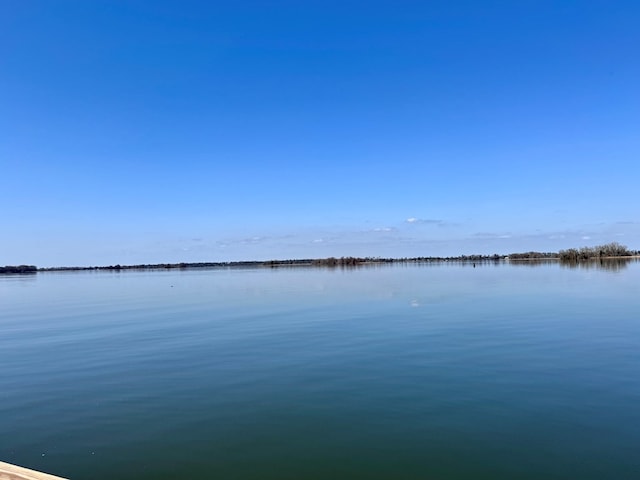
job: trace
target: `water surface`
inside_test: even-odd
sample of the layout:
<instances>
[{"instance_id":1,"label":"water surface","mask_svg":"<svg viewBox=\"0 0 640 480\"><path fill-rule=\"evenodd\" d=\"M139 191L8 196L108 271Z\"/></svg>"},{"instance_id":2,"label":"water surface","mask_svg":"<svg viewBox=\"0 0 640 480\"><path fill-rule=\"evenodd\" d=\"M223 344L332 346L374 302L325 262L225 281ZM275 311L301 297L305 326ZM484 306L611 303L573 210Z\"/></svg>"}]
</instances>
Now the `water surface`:
<instances>
[{"instance_id":1,"label":"water surface","mask_svg":"<svg viewBox=\"0 0 640 480\"><path fill-rule=\"evenodd\" d=\"M52 273L0 277L0 459L76 479L173 479L177 478L286 479L366 478L371 479L567 479L637 478L640 467L640 281L640 264L634 262L619 268L565 268L555 262L538 265L398 265L351 269L282 268L266 269Z\"/></svg>"}]
</instances>

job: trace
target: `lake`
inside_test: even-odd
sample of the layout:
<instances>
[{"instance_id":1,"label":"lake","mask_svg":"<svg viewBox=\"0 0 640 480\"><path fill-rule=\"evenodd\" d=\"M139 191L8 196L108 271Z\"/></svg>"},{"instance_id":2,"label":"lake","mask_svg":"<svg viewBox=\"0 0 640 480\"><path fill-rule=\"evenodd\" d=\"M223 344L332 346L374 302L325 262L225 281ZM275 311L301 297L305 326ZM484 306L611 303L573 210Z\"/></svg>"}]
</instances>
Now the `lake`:
<instances>
[{"instance_id":1,"label":"lake","mask_svg":"<svg viewBox=\"0 0 640 480\"><path fill-rule=\"evenodd\" d=\"M165 479L188 478L252 479L636 479L640 474L640 263L635 261L606 268L596 264L569 268L554 262L538 264L463 264L387 265L353 268L279 268L98 272L58 272L0 276L0 460L75 479Z\"/></svg>"}]
</instances>

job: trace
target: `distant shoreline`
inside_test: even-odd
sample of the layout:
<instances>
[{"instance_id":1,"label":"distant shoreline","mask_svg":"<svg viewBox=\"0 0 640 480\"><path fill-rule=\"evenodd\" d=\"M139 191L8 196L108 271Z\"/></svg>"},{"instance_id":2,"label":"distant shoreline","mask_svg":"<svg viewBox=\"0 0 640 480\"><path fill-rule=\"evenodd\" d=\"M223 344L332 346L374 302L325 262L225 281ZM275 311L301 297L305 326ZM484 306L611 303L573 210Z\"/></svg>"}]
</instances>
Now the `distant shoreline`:
<instances>
[{"instance_id":1,"label":"distant shoreline","mask_svg":"<svg viewBox=\"0 0 640 480\"><path fill-rule=\"evenodd\" d=\"M545 262L580 263L601 260L617 260L636 259L640 258L640 252L626 255L616 255L566 260L556 253L547 253L531 252L527 254L493 255L464 255L453 257L417 257L395 258L365 257L333 257L318 259L304 259L252 261L208 262L189 262L127 265L85 266L39 267L31 265L8 266L0 267L0 274L31 274L41 272L108 271L149 270L177 270L214 269L270 268L289 267L328 267L328 268L391 264L402 264L453 263L466 263L473 264L511 262L516 263Z\"/></svg>"},{"instance_id":2,"label":"distant shoreline","mask_svg":"<svg viewBox=\"0 0 640 480\"><path fill-rule=\"evenodd\" d=\"M300 259L255 261L205 262L147 264L127 265L94 266L82 267L51 267L37 268L37 272L58 271L95 271L144 270L204 269L211 268L252 268L305 267L309 266L318 267L349 267L367 265L405 263L469 262L499 262L508 260L508 255L490 255L486 256L474 255L472 256L448 257L423 257L401 258L355 257L332 257L320 259Z\"/></svg>"}]
</instances>

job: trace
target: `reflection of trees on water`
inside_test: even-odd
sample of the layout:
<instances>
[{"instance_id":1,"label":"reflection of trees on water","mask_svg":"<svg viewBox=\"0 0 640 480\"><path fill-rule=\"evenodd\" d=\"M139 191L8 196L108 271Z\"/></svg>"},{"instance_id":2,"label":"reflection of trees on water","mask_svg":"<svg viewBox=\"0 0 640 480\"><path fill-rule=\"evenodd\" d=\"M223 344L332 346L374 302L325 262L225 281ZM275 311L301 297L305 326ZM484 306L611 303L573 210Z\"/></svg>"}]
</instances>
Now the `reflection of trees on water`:
<instances>
[{"instance_id":1,"label":"reflection of trees on water","mask_svg":"<svg viewBox=\"0 0 640 480\"><path fill-rule=\"evenodd\" d=\"M592 269L604 270L615 273L626 269L630 263L634 263L638 262L638 258L622 258L600 258L578 261L565 261L561 260L560 264L562 268L576 269L578 268L587 270Z\"/></svg>"},{"instance_id":2,"label":"reflection of trees on water","mask_svg":"<svg viewBox=\"0 0 640 480\"><path fill-rule=\"evenodd\" d=\"M558 262L557 258L551 259L511 259L510 257L509 262L510 265L522 266L537 267L544 265L554 264Z\"/></svg>"},{"instance_id":3,"label":"reflection of trees on water","mask_svg":"<svg viewBox=\"0 0 640 480\"><path fill-rule=\"evenodd\" d=\"M618 272L628 267L630 263L640 262L640 258L636 257L621 257L617 258L597 258L582 260L545 259L519 260L510 260L508 264L517 266L538 267L555 263L559 263L562 268L577 269L593 269L604 270L612 272Z\"/></svg>"}]
</instances>

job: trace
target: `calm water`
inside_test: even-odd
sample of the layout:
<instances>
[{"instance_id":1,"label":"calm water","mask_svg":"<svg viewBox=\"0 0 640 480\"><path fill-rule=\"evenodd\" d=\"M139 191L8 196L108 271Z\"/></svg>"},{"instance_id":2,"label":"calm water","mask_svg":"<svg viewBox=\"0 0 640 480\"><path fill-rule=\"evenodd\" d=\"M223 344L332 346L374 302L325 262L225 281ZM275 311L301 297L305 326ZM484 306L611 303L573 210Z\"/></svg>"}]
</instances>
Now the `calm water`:
<instances>
[{"instance_id":1,"label":"calm water","mask_svg":"<svg viewBox=\"0 0 640 480\"><path fill-rule=\"evenodd\" d=\"M351 270L305 269L55 273L0 277L0 459L76 479L165 479L188 478L249 479L637 479L640 475L640 262L612 269L566 268L554 263L535 266L469 265L385 266Z\"/></svg>"}]
</instances>

